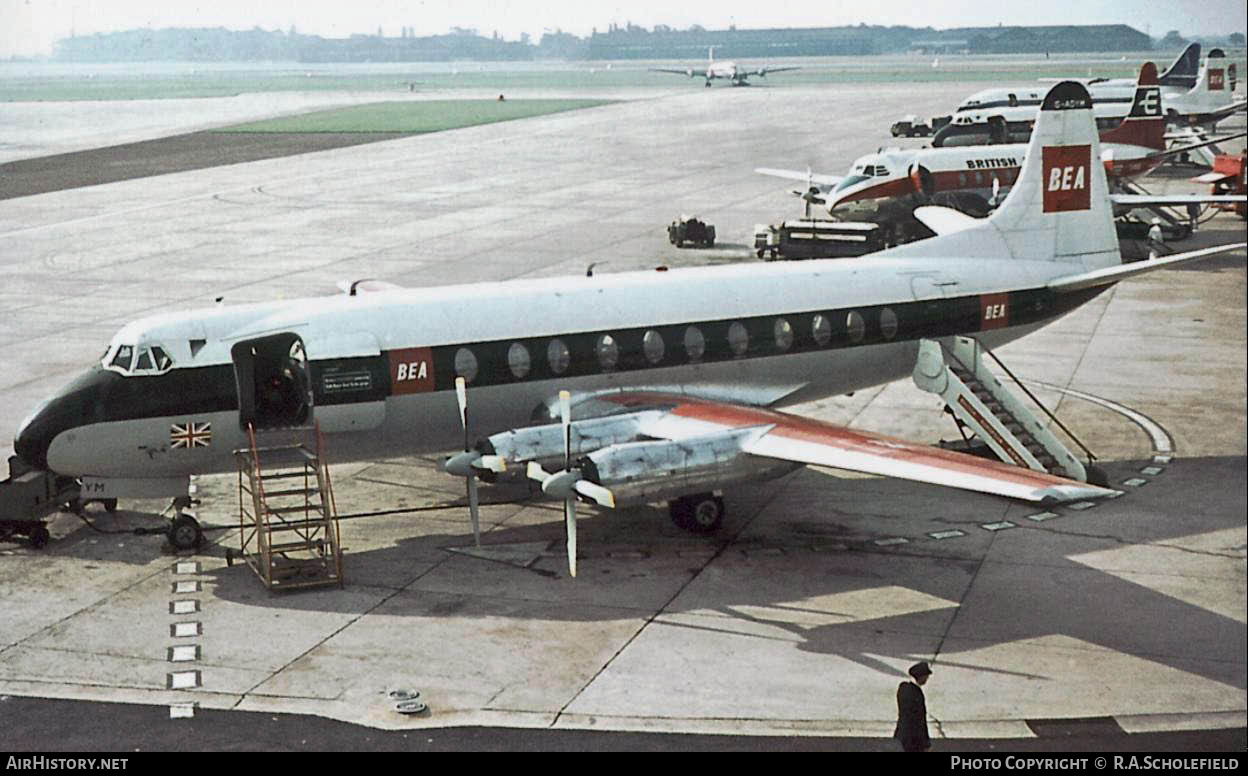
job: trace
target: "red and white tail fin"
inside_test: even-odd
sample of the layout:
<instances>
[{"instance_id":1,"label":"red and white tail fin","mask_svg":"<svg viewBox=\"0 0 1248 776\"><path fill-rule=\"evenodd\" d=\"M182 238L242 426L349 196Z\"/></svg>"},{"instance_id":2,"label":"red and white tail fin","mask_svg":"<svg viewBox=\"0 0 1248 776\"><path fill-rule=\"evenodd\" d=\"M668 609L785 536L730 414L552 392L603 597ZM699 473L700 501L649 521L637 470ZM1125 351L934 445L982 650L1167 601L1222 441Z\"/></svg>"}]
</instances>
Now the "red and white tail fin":
<instances>
[{"instance_id":1,"label":"red and white tail fin","mask_svg":"<svg viewBox=\"0 0 1248 776\"><path fill-rule=\"evenodd\" d=\"M1131 109L1118 127L1101 134L1101 143L1117 143L1138 146L1155 150L1165 150L1165 121L1162 114L1161 95L1156 67L1152 62L1146 62L1141 69Z\"/></svg>"},{"instance_id":2,"label":"red and white tail fin","mask_svg":"<svg viewBox=\"0 0 1248 776\"><path fill-rule=\"evenodd\" d=\"M961 231L903 245L885 252L889 256L1016 259L1071 263L1073 271L1086 271L1122 264L1090 94L1082 84L1066 81L1052 86L1041 105L1021 170L1006 199L988 219Z\"/></svg>"}]
</instances>

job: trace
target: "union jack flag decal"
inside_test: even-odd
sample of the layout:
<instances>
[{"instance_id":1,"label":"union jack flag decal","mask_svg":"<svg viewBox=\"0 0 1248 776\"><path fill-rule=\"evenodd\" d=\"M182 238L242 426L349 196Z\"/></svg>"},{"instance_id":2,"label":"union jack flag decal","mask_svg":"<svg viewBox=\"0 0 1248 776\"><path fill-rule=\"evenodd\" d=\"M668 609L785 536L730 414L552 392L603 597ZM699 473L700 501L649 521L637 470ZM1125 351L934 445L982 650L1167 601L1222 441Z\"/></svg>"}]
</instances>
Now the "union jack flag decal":
<instances>
[{"instance_id":1,"label":"union jack flag decal","mask_svg":"<svg viewBox=\"0 0 1248 776\"><path fill-rule=\"evenodd\" d=\"M186 424L172 424L170 430L171 449L182 449L211 446L211 422L198 423L193 421Z\"/></svg>"}]
</instances>

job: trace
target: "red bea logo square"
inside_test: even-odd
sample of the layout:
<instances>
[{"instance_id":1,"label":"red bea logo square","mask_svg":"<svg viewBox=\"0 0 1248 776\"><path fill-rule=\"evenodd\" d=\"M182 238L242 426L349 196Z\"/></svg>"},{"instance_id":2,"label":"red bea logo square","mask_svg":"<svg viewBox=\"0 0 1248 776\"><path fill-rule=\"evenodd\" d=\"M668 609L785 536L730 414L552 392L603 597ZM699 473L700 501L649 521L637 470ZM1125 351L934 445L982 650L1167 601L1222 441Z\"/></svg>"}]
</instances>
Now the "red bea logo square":
<instances>
[{"instance_id":1,"label":"red bea logo square","mask_svg":"<svg viewBox=\"0 0 1248 776\"><path fill-rule=\"evenodd\" d=\"M1043 147L1042 162L1044 177L1043 212L1048 213L1090 209L1091 145L1086 145L1072 146Z\"/></svg>"},{"instance_id":2,"label":"red bea logo square","mask_svg":"<svg viewBox=\"0 0 1248 776\"><path fill-rule=\"evenodd\" d=\"M1211 69L1209 72L1209 89L1212 91L1220 91L1225 89L1224 70L1220 69Z\"/></svg>"},{"instance_id":3,"label":"red bea logo square","mask_svg":"<svg viewBox=\"0 0 1248 776\"><path fill-rule=\"evenodd\" d=\"M422 347L388 351L392 394L396 395L430 391L434 390L434 373L431 348Z\"/></svg>"}]
</instances>

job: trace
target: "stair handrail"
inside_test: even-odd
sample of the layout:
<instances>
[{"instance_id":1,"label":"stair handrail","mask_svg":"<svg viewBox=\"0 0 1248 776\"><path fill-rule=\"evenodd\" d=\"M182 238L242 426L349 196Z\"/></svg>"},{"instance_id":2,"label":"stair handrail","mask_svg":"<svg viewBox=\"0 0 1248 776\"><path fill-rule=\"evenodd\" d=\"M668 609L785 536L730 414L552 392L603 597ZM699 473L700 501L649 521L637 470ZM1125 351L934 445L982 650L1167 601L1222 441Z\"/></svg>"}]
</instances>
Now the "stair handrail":
<instances>
[{"instance_id":1,"label":"stair handrail","mask_svg":"<svg viewBox=\"0 0 1248 776\"><path fill-rule=\"evenodd\" d=\"M1083 450L1088 457L1089 463L1098 459L1088 447L1039 400L1027 387L990 349L982 347L976 340L976 347L989 355L994 361L1033 402L1037 406L1042 409L1045 413L1072 440Z\"/></svg>"}]
</instances>

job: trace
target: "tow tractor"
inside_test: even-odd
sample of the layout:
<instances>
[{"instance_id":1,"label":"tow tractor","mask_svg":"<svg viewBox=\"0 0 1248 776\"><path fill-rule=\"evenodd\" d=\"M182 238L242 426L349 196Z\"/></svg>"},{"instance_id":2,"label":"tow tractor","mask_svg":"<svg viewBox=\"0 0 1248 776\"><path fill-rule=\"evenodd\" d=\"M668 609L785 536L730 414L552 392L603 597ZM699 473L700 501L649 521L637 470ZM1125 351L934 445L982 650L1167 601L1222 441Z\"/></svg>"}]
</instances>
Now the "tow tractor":
<instances>
[{"instance_id":1,"label":"tow tractor","mask_svg":"<svg viewBox=\"0 0 1248 776\"><path fill-rule=\"evenodd\" d=\"M12 456L9 460L10 477L0 482L0 541L15 536L26 537L31 546L41 549L51 538L45 521L49 515L61 509L80 511L83 506L78 482L73 478L60 476L53 473L31 469L19 458ZM117 503L114 498L102 502L109 512L116 511Z\"/></svg>"},{"instance_id":2,"label":"tow tractor","mask_svg":"<svg viewBox=\"0 0 1248 776\"><path fill-rule=\"evenodd\" d=\"M893 137L899 137L903 136L910 137L925 137L933 133L933 127L915 115L908 115L891 125L890 132Z\"/></svg>"},{"instance_id":3,"label":"tow tractor","mask_svg":"<svg viewBox=\"0 0 1248 776\"><path fill-rule=\"evenodd\" d=\"M833 258L859 256L886 248L883 231L879 224L871 222L849 222L806 218L785 221L778 225L758 224L755 228L755 251L757 256L768 260L781 259Z\"/></svg>"},{"instance_id":4,"label":"tow tractor","mask_svg":"<svg viewBox=\"0 0 1248 776\"><path fill-rule=\"evenodd\" d=\"M702 247L713 247L716 235L714 226L707 224L695 217L689 216L683 216L678 220L672 222L667 228L670 243L682 249L687 243Z\"/></svg>"}]
</instances>

